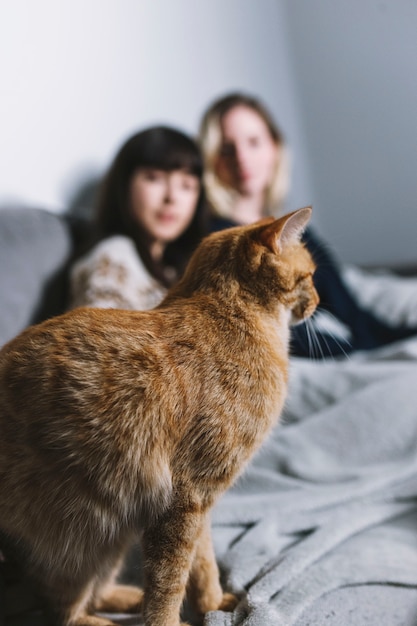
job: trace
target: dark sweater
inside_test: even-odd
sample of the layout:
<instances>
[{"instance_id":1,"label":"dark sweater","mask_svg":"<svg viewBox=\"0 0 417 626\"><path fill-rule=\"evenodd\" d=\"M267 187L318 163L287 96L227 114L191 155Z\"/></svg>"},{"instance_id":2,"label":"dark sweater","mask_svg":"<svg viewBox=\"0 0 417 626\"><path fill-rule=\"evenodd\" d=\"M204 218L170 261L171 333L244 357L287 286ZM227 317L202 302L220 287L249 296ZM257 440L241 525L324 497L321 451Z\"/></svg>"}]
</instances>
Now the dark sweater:
<instances>
[{"instance_id":1,"label":"dark sweater","mask_svg":"<svg viewBox=\"0 0 417 626\"><path fill-rule=\"evenodd\" d=\"M319 331L315 326L315 315L309 324L304 323L292 327L291 342L291 355L315 358L324 358L346 354L358 350L367 350L383 346L388 344L417 334L417 329L400 326L396 327L384 322L359 304L343 280L339 265L328 248L309 227L303 235L303 241L312 255L317 267L314 277L314 283L320 298L319 311L325 311L346 327L349 332L349 339ZM217 217L212 219L211 230L215 231L237 225L231 221ZM312 331L315 335L315 339L311 340ZM310 331L310 341L307 328L308 324Z\"/></svg>"}]
</instances>

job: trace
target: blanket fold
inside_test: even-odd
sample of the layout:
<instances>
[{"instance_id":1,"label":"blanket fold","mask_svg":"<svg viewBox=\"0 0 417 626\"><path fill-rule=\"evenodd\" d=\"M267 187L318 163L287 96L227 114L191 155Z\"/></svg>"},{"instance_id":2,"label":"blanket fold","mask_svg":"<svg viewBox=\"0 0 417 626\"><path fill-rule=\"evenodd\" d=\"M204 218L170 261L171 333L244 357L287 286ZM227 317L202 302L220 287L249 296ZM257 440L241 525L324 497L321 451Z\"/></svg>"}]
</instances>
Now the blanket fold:
<instances>
[{"instance_id":1,"label":"blanket fold","mask_svg":"<svg viewBox=\"0 0 417 626\"><path fill-rule=\"evenodd\" d=\"M241 595L242 601L233 613L211 612L206 617L205 626L308 626L308 610L322 597L336 590L361 585L395 585L401 587L417 587L417 340L413 339L369 354L360 353L347 360L315 362L295 358L291 370L289 395L283 420L277 426L260 452L232 490L224 496L213 512L213 532L216 549L228 588Z\"/></svg>"}]
</instances>

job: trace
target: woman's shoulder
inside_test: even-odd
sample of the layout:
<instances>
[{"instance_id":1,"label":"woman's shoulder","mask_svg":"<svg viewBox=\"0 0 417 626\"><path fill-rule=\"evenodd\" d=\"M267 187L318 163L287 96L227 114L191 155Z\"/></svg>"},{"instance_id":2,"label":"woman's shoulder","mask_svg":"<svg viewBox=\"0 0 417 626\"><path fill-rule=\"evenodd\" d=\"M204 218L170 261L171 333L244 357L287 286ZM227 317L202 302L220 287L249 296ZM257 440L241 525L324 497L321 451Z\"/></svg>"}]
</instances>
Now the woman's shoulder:
<instances>
[{"instance_id":1,"label":"woman's shoulder","mask_svg":"<svg viewBox=\"0 0 417 626\"><path fill-rule=\"evenodd\" d=\"M134 256L138 256L138 252L132 239L124 235L117 234L101 240L92 247L80 260L95 259L107 254L114 256L125 255Z\"/></svg>"},{"instance_id":2,"label":"woman's shoulder","mask_svg":"<svg viewBox=\"0 0 417 626\"><path fill-rule=\"evenodd\" d=\"M210 216L209 227L209 232L216 232L227 228L234 227L238 225L237 223L227 218L216 215Z\"/></svg>"},{"instance_id":3,"label":"woman's shoulder","mask_svg":"<svg viewBox=\"0 0 417 626\"><path fill-rule=\"evenodd\" d=\"M132 239L122 235L114 235L99 242L73 265L70 276L73 306L100 306L143 310L157 305L165 294L165 290L148 271L140 256Z\"/></svg>"},{"instance_id":4,"label":"woman's shoulder","mask_svg":"<svg viewBox=\"0 0 417 626\"><path fill-rule=\"evenodd\" d=\"M322 265L337 265L338 263L331 246L322 237L318 235L316 230L310 226L304 231L302 239L307 248L313 256L316 262Z\"/></svg>"},{"instance_id":5,"label":"woman's shoulder","mask_svg":"<svg viewBox=\"0 0 417 626\"><path fill-rule=\"evenodd\" d=\"M126 263L130 266L135 265L143 265L133 240L124 235L114 235L98 242L74 263L73 271L83 268L103 263Z\"/></svg>"},{"instance_id":6,"label":"woman's shoulder","mask_svg":"<svg viewBox=\"0 0 417 626\"><path fill-rule=\"evenodd\" d=\"M91 274L98 273L98 275L125 275L135 282L154 284L156 282L150 274L141 258L133 240L127 236L123 235L114 235L100 241L73 265L71 272L72 276L86 273Z\"/></svg>"}]
</instances>

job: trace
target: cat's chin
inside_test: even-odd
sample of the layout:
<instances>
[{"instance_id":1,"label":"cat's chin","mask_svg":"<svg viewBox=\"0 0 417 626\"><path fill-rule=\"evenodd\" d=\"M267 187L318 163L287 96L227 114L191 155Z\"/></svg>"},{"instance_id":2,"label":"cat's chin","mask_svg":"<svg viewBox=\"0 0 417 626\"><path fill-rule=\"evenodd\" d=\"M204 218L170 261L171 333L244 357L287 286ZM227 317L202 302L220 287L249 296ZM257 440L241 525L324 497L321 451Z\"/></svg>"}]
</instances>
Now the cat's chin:
<instances>
[{"instance_id":1,"label":"cat's chin","mask_svg":"<svg viewBox=\"0 0 417 626\"><path fill-rule=\"evenodd\" d=\"M290 326L297 326L307 321L310 317L311 316L307 316L300 318L292 313L290 315L290 323L289 321Z\"/></svg>"}]
</instances>

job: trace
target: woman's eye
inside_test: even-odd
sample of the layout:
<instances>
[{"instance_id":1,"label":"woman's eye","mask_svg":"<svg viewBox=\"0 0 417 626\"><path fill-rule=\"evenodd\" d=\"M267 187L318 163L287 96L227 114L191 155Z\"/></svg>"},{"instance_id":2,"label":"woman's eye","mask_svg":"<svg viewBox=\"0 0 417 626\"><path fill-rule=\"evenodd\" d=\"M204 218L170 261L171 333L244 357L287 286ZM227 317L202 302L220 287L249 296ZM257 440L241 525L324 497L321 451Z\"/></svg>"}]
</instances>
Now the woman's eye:
<instances>
[{"instance_id":1,"label":"woman's eye","mask_svg":"<svg viewBox=\"0 0 417 626\"><path fill-rule=\"evenodd\" d=\"M196 180L192 178L188 179L184 179L182 185L183 189L193 191L197 190L199 185L197 180Z\"/></svg>"},{"instance_id":2,"label":"woman's eye","mask_svg":"<svg viewBox=\"0 0 417 626\"><path fill-rule=\"evenodd\" d=\"M144 175L145 179L149 181L157 181L161 179L163 174L160 172L156 170L145 170Z\"/></svg>"},{"instance_id":3,"label":"woman's eye","mask_svg":"<svg viewBox=\"0 0 417 626\"><path fill-rule=\"evenodd\" d=\"M260 143L260 141L258 137L251 137L249 140L249 145L252 147L258 147Z\"/></svg>"}]
</instances>

